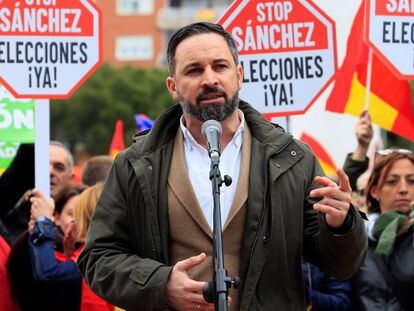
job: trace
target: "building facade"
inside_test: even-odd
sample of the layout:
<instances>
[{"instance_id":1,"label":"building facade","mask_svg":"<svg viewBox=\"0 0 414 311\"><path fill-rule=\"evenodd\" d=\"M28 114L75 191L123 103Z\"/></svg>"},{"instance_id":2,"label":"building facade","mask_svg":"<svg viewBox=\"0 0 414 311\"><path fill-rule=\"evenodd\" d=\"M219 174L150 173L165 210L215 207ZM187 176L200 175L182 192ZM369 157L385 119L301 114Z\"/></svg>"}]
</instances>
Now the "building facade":
<instances>
[{"instance_id":1,"label":"building facade","mask_svg":"<svg viewBox=\"0 0 414 311\"><path fill-rule=\"evenodd\" d=\"M97 6L101 9L103 17L103 35L104 61L116 66L130 65L137 67L152 67L165 65L165 52L166 46L173 33L180 27L186 24L198 21L216 21L232 1L228 0L96 0Z\"/></svg>"}]
</instances>

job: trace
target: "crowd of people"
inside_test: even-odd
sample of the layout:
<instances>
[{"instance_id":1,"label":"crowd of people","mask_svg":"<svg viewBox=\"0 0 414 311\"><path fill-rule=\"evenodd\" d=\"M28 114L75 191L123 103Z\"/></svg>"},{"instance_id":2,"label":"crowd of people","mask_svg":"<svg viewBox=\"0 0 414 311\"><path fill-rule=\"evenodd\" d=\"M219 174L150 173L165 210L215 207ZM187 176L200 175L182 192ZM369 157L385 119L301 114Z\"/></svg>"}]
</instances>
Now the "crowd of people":
<instances>
[{"instance_id":1,"label":"crowd of people","mask_svg":"<svg viewBox=\"0 0 414 311\"><path fill-rule=\"evenodd\" d=\"M33 145L22 145L13 163L1 178L2 197L12 202L12 195L17 203L8 207L3 205L1 223L2 232L0 239L2 265L0 305L2 310L89 310L114 310L114 307L94 294L85 283L76 264L77 258L84 244L89 224L105 179L113 160L110 156L96 156L89 159L85 164L82 183L74 183L72 170L74 162L71 152L61 143L52 140L50 147L50 198L46 198L40 189L34 189L33 171L26 159L33 158ZM10 184L15 188L10 192ZM16 200L18 192L21 197Z\"/></svg>"},{"instance_id":2,"label":"crowd of people","mask_svg":"<svg viewBox=\"0 0 414 311\"><path fill-rule=\"evenodd\" d=\"M248 104L237 98L243 76L233 40L219 25L200 23L182 28L171 40L167 52L170 74L167 80L168 89L178 104L157 119L152 130L136 136L134 145L113 160L109 155L89 158L83 170L82 183L73 183L74 160L66 145L54 141L50 142L50 199L34 186L34 145L22 144L13 162L0 178L0 310L70 310L95 311L114 310L118 307L130 310L214 310L214 305L206 301L202 294L205 282L212 278L212 231L209 181L198 178L202 171L209 172L210 164L200 129L203 119L217 119L223 126L220 170L238 177L230 188L225 189L222 209L225 258L230 276L241 275L241 287L229 291L230 310L304 310L369 310L414 310L414 156L413 150L397 149L378 150L371 162L366 153L374 135L369 113L363 110L356 124L356 148L348 155L336 181L326 179L310 150L278 127L269 123Z\"/></svg>"}]
</instances>

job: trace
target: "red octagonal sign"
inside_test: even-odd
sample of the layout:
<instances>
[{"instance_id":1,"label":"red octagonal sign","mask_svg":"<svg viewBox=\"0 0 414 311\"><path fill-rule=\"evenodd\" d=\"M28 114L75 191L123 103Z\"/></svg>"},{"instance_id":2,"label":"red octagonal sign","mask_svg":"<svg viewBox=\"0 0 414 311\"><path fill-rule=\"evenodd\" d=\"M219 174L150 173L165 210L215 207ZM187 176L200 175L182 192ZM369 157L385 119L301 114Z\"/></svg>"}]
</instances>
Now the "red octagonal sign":
<instances>
[{"instance_id":1,"label":"red octagonal sign","mask_svg":"<svg viewBox=\"0 0 414 311\"><path fill-rule=\"evenodd\" d=\"M302 114L308 109L333 79L337 70L335 28L335 23L314 4L306 0L286 0L282 1L266 0L236 0L232 4L218 21L232 36L236 43L239 54L240 62L244 70L244 84L239 96L250 103L257 109L268 117L297 114Z\"/></svg>"},{"instance_id":2,"label":"red octagonal sign","mask_svg":"<svg viewBox=\"0 0 414 311\"><path fill-rule=\"evenodd\" d=\"M100 12L91 0L0 0L0 80L16 98L68 98L100 64L102 59L101 21Z\"/></svg>"}]
</instances>

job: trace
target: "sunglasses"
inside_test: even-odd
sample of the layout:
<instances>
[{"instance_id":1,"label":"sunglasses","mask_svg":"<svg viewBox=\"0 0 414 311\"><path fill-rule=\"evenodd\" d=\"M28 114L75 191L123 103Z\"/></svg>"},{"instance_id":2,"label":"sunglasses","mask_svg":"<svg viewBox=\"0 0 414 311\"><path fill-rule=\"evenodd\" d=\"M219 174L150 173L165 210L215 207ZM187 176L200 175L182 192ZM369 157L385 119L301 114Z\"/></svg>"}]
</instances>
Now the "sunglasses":
<instances>
[{"instance_id":1,"label":"sunglasses","mask_svg":"<svg viewBox=\"0 0 414 311\"><path fill-rule=\"evenodd\" d=\"M407 154L412 154L413 152L412 150L406 149L386 149L382 150L378 150L376 151L376 155L387 156L388 156L394 153Z\"/></svg>"}]
</instances>

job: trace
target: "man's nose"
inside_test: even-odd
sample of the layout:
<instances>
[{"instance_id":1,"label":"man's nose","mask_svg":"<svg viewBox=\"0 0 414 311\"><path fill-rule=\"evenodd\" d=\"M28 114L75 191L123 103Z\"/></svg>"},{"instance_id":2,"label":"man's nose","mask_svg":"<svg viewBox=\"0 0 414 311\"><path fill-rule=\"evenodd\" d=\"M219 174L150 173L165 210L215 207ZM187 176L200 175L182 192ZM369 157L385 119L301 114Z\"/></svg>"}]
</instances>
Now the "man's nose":
<instances>
[{"instance_id":1,"label":"man's nose","mask_svg":"<svg viewBox=\"0 0 414 311\"><path fill-rule=\"evenodd\" d=\"M217 75L212 68L208 67L206 68L205 69L202 78L202 86L205 87L210 87L218 85L219 81L217 77Z\"/></svg>"}]
</instances>

